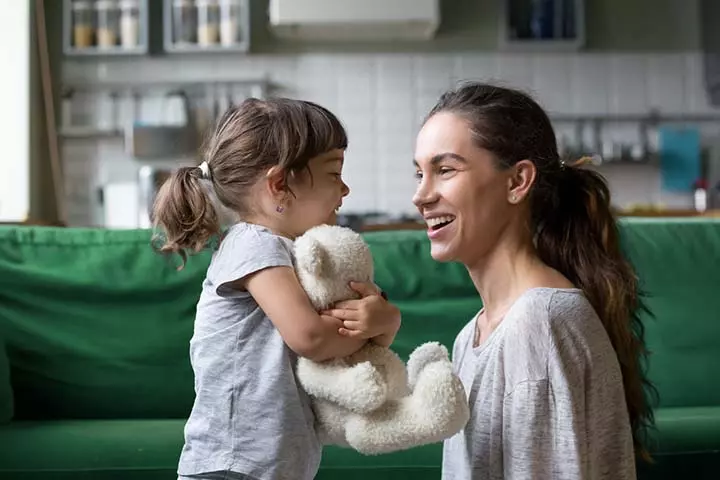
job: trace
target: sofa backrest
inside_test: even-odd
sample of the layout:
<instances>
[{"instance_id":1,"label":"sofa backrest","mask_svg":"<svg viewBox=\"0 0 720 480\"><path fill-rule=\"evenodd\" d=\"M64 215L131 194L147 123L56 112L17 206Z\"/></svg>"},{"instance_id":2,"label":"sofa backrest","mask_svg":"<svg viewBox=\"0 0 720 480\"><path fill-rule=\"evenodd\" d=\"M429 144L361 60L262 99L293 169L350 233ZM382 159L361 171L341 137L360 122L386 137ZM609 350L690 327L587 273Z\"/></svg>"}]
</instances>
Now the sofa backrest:
<instances>
[{"instance_id":1,"label":"sofa backrest","mask_svg":"<svg viewBox=\"0 0 720 480\"><path fill-rule=\"evenodd\" d=\"M0 326L6 339L15 397L15 418L184 418L189 413L194 396L188 349L196 303L210 255L209 251L190 258L184 270L177 271L177 261L155 253L150 246L151 232L35 227L0 227ZM711 369L720 357L720 221L629 219L621 223L625 248L638 269L654 318L645 318L647 343L652 352L650 372L664 406L720 405L720 388ZM393 347L404 359L421 342L436 340L451 348L456 334L481 307L481 302L463 266L437 263L430 257L427 237L422 231L389 231L365 234L375 259L375 280L402 310L404 323Z\"/></svg>"},{"instance_id":2,"label":"sofa backrest","mask_svg":"<svg viewBox=\"0 0 720 480\"><path fill-rule=\"evenodd\" d=\"M0 323L5 331L15 399L15 418L28 419L63 418L162 418L186 416L192 407L193 381L187 353L195 307L208 256L191 258L184 270L177 272L175 263L155 253L150 246L150 233L146 231L115 231L30 227L0 228Z\"/></svg>"}]
</instances>

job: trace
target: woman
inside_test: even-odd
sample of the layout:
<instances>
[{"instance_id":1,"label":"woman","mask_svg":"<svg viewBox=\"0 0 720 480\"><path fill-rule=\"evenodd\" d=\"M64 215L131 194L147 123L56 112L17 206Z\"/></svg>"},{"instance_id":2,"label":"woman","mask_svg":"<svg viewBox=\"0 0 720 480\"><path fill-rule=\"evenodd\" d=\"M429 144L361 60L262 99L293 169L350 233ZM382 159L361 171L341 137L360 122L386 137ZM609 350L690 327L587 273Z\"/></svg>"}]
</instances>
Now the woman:
<instances>
[{"instance_id":1,"label":"woman","mask_svg":"<svg viewBox=\"0 0 720 480\"><path fill-rule=\"evenodd\" d=\"M641 439L642 428L653 420L644 394L646 382L639 358L645 353L641 325L635 311L640 307L637 277L621 251L606 184L598 173L560 161L552 125L540 106L520 91L479 83L469 83L443 95L426 120L417 138L415 160L419 185L413 201L426 220L434 260L460 262L466 266L485 307L457 335L452 357L469 397L472 413L466 429L444 443L443 479L635 479L635 453L645 454Z\"/></svg>"}]
</instances>

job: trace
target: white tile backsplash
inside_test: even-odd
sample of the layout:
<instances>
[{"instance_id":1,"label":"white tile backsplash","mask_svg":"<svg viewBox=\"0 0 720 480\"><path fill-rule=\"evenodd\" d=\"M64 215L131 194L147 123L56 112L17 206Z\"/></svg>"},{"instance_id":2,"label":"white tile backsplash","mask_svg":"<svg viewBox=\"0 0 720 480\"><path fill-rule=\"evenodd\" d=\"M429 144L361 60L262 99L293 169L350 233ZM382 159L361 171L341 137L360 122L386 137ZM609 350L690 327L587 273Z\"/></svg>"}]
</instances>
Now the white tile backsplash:
<instances>
[{"instance_id":1,"label":"white tile backsplash","mask_svg":"<svg viewBox=\"0 0 720 480\"><path fill-rule=\"evenodd\" d=\"M522 88L532 93L549 112L560 114L644 114L652 107L668 113L712 113L705 96L702 74L702 55L698 52L641 54L585 53L494 54L490 53L426 54L324 54L227 56L151 59L114 59L99 66L90 62L66 60L63 66L63 79L134 79L141 71L145 81L177 80L179 76L188 80L239 79L267 77L273 85L274 94L313 100L334 111L347 127L350 140L346 165L346 177L353 191L344 203L347 212L380 210L395 214L414 212L411 200L415 185L411 163L415 136L423 118L442 92L464 79L479 79ZM68 175L71 216L77 224L101 224L97 206L83 203L95 201L91 189L112 182L134 179L138 166L124 154L116 139L64 139L63 154ZM667 194L661 191L659 170L649 166L603 166L618 205L646 202L662 202L670 206L690 206L691 195ZM614 139L631 139L637 136L633 126L617 125L609 128ZM153 118L161 107L144 102L141 115ZM89 118L97 118L108 106L97 101ZM558 130L571 136L575 133L569 125L558 125ZM78 164L87 174L77 176ZM131 111L126 101L122 108ZM112 144L101 148L103 142Z\"/></svg>"}]
</instances>

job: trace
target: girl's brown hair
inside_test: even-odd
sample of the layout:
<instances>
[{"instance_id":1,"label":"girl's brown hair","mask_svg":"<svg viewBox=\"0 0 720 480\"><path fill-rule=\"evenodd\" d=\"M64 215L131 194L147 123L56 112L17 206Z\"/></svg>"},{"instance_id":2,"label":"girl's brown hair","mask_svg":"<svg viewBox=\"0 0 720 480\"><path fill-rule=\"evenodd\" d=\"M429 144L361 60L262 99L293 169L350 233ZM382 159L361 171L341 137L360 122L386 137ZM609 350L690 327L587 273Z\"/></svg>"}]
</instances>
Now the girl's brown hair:
<instances>
[{"instance_id":1,"label":"girl's brown hair","mask_svg":"<svg viewBox=\"0 0 720 480\"><path fill-rule=\"evenodd\" d=\"M209 179L205 179L202 170L197 167L178 168L159 190L153 209L153 223L163 231L161 251L165 253L178 253L185 263L187 252L197 252L203 249L211 239L221 233L221 207L241 217L250 210L248 199L250 188L271 168L277 166L281 168L286 178L307 169L309 160L334 149L346 149L348 141L345 129L335 115L326 109L312 102L283 98L273 98L265 100L251 98L226 111L221 117L206 144L203 157L208 166Z\"/></svg>"},{"instance_id":2,"label":"girl's brown hair","mask_svg":"<svg viewBox=\"0 0 720 480\"><path fill-rule=\"evenodd\" d=\"M545 263L559 271L583 291L598 314L608 334L620 363L636 452L645 459L649 457L642 438L653 421L653 413L646 395L655 391L644 370L647 353L644 343L644 327L638 314L642 308L647 311L642 302L637 277L633 268L622 252L617 224L611 210L610 191L603 177L597 172L562 162L559 156L553 127L546 113L531 97L517 90L471 81L443 95L427 117L440 112L453 112L468 122L476 144L494 154L500 169L508 168L521 160L527 159L533 162L537 170L535 183L530 192L530 224L538 254Z\"/></svg>"}]
</instances>

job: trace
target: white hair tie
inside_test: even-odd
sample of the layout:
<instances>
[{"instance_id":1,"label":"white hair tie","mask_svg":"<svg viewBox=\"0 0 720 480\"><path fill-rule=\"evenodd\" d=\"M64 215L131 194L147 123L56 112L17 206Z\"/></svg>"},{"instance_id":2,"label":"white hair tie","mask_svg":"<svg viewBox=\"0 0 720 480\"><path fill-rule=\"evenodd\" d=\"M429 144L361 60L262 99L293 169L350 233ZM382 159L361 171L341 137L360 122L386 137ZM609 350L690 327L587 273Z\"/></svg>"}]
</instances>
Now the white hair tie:
<instances>
[{"instance_id":1,"label":"white hair tie","mask_svg":"<svg viewBox=\"0 0 720 480\"><path fill-rule=\"evenodd\" d=\"M209 164L205 161L204 161L197 167L201 170L203 179L210 179L210 169Z\"/></svg>"}]
</instances>

